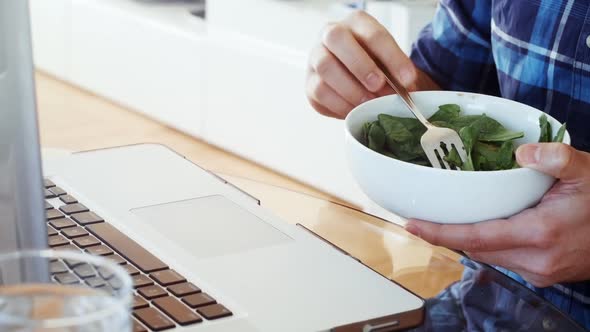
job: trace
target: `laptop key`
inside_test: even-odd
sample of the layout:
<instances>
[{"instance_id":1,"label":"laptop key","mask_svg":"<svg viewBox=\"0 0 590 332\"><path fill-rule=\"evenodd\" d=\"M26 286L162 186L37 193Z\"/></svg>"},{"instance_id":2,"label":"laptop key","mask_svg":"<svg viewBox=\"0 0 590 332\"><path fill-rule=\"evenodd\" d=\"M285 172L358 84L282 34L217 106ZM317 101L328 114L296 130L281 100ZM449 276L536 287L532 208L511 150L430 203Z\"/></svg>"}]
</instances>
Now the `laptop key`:
<instances>
[{"instance_id":1,"label":"laptop key","mask_svg":"<svg viewBox=\"0 0 590 332\"><path fill-rule=\"evenodd\" d=\"M59 198L63 203L67 204L71 204L78 203L77 199L70 195L62 195L64 196L60 196Z\"/></svg>"},{"instance_id":2,"label":"laptop key","mask_svg":"<svg viewBox=\"0 0 590 332\"><path fill-rule=\"evenodd\" d=\"M106 284L103 286L98 288L100 291L110 295L116 295L117 293L110 285Z\"/></svg>"},{"instance_id":3,"label":"laptop key","mask_svg":"<svg viewBox=\"0 0 590 332\"><path fill-rule=\"evenodd\" d=\"M200 322L202 322L202 318L194 312L181 302L173 297L169 296L155 299L152 303L158 308L170 317L180 325L188 325Z\"/></svg>"},{"instance_id":4,"label":"laptop key","mask_svg":"<svg viewBox=\"0 0 590 332\"><path fill-rule=\"evenodd\" d=\"M114 272L110 269L103 266L98 268L99 275L106 280L110 279L114 276Z\"/></svg>"},{"instance_id":5,"label":"laptop key","mask_svg":"<svg viewBox=\"0 0 590 332\"><path fill-rule=\"evenodd\" d=\"M85 248L98 245L100 244L100 241L94 237L90 235L86 236L77 238L74 238L73 241L75 245L81 248Z\"/></svg>"},{"instance_id":6,"label":"laptop key","mask_svg":"<svg viewBox=\"0 0 590 332\"><path fill-rule=\"evenodd\" d=\"M139 274L141 272L131 265L127 264L125 265L122 266L122 267L130 276L134 276Z\"/></svg>"},{"instance_id":7,"label":"laptop key","mask_svg":"<svg viewBox=\"0 0 590 332\"><path fill-rule=\"evenodd\" d=\"M134 309L138 309L142 308L149 307L149 303L141 297L137 295L133 295L133 299L132 308Z\"/></svg>"},{"instance_id":8,"label":"laptop key","mask_svg":"<svg viewBox=\"0 0 590 332\"><path fill-rule=\"evenodd\" d=\"M67 273L56 274L54 277L55 279L58 283L67 285L76 284L80 283L79 279L72 273L69 272Z\"/></svg>"},{"instance_id":9,"label":"laptop key","mask_svg":"<svg viewBox=\"0 0 590 332\"><path fill-rule=\"evenodd\" d=\"M139 294L145 298L145 299L150 300L160 297L167 296L168 294L164 289L159 286L155 285L151 285L151 286L142 287L137 290Z\"/></svg>"},{"instance_id":10,"label":"laptop key","mask_svg":"<svg viewBox=\"0 0 590 332\"><path fill-rule=\"evenodd\" d=\"M65 228L77 226L78 225L71 220L66 218L57 218L59 219L54 219L49 221L49 224L54 228L58 230L64 229Z\"/></svg>"},{"instance_id":11,"label":"laptop key","mask_svg":"<svg viewBox=\"0 0 590 332\"><path fill-rule=\"evenodd\" d=\"M133 319L133 332L148 332L148 330L135 319Z\"/></svg>"},{"instance_id":12,"label":"laptop key","mask_svg":"<svg viewBox=\"0 0 590 332\"><path fill-rule=\"evenodd\" d=\"M71 244L66 244L68 245L60 246L53 249L58 250L65 250L69 251L80 252L80 249Z\"/></svg>"},{"instance_id":13,"label":"laptop key","mask_svg":"<svg viewBox=\"0 0 590 332\"><path fill-rule=\"evenodd\" d=\"M144 275L140 274L132 277L133 286L134 288L138 288L148 286L155 284L154 283L151 279Z\"/></svg>"},{"instance_id":14,"label":"laptop key","mask_svg":"<svg viewBox=\"0 0 590 332\"><path fill-rule=\"evenodd\" d=\"M147 273L168 269L168 266L149 252L144 248L131 239L111 225L107 223L98 223L87 227L88 231L107 244L114 250L129 261L138 267L142 272Z\"/></svg>"},{"instance_id":15,"label":"laptop key","mask_svg":"<svg viewBox=\"0 0 590 332\"><path fill-rule=\"evenodd\" d=\"M83 261L81 261L73 259L65 259L64 261L67 266L71 269L73 269L78 266L85 264Z\"/></svg>"},{"instance_id":16,"label":"laptop key","mask_svg":"<svg viewBox=\"0 0 590 332\"><path fill-rule=\"evenodd\" d=\"M66 195L67 193L66 191L59 187L55 186L48 189L48 190L56 196Z\"/></svg>"},{"instance_id":17,"label":"laptop key","mask_svg":"<svg viewBox=\"0 0 590 332\"><path fill-rule=\"evenodd\" d=\"M49 226L47 226L47 232L48 236L57 235L58 233L55 229Z\"/></svg>"},{"instance_id":18,"label":"laptop key","mask_svg":"<svg viewBox=\"0 0 590 332\"><path fill-rule=\"evenodd\" d=\"M111 287L115 290L119 290L122 286L123 284L120 278L113 278L108 281L108 282Z\"/></svg>"},{"instance_id":19,"label":"laptop key","mask_svg":"<svg viewBox=\"0 0 590 332\"><path fill-rule=\"evenodd\" d=\"M192 308L196 308L202 306L210 305L216 303L216 300L214 299L206 293L198 293L192 295L186 296L182 298L182 301L188 305Z\"/></svg>"},{"instance_id":20,"label":"laptop key","mask_svg":"<svg viewBox=\"0 0 590 332\"><path fill-rule=\"evenodd\" d=\"M50 210L46 210L46 219L49 220L57 219L66 217L66 216L59 211L55 209L48 209Z\"/></svg>"},{"instance_id":21,"label":"laptop key","mask_svg":"<svg viewBox=\"0 0 590 332\"><path fill-rule=\"evenodd\" d=\"M189 282L184 282L186 283L176 284L168 287L167 290L177 297L181 297L201 292L201 289Z\"/></svg>"},{"instance_id":22,"label":"laptop key","mask_svg":"<svg viewBox=\"0 0 590 332\"><path fill-rule=\"evenodd\" d=\"M114 255L108 255L106 258L111 260L117 264L119 265L123 265L127 264L127 263L124 258L116 254L112 254Z\"/></svg>"},{"instance_id":23,"label":"laptop key","mask_svg":"<svg viewBox=\"0 0 590 332\"><path fill-rule=\"evenodd\" d=\"M56 195L47 189L44 189L44 196L46 199L49 198L55 198L56 196Z\"/></svg>"},{"instance_id":24,"label":"laptop key","mask_svg":"<svg viewBox=\"0 0 590 332\"><path fill-rule=\"evenodd\" d=\"M59 209L60 210L64 213L69 215L72 214L78 213L87 212L89 211L87 207L82 204L78 203L74 203L76 204L70 204L61 206Z\"/></svg>"},{"instance_id":25,"label":"laptop key","mask_svg":"<svg viewBox=\"0 0 590 332\"><path fill-rule=\"evenodd\" d=\"M176 326L171 320L166 317L161 313L154 308L150 307L146 308L138 309L133 311L133 315L142 323L144 324L150 329L154 331L162 331L168 329L174 328Z\"/></svg>"},{"instance_id":26,"label":"laptop key","mask_svg":"<svg viewBox=\"0 0 590 332\"><path fill-rule=\"evenodd\" d=\"M45 201L44 204L45 202L45 210L48 210L53 208L53 207L49 202Z\"/></svg>"},{"instance_id":27,"label":"laptop key","mask_svg":"<svg viewBox=\"0 0 590 332\"><path fill-rule=\"evenodd\" d=\"M103 245L96 245L98 246L93 246L85 249L86 252L93 255L100 256L107 256L113 254L113 251L109 248Z\"/></svg>"},{"instance_id":28,"label":"laptop key","mask_svg":"<svg viewBox=\"0 0 590 332\"><path fill-rule=\"evenodd\" d=\"M56 186L55 183L48 179L44 179L44 187L47 188L55 187Z\"/></svg>"},{"instance_id":29,"label":"laptop key","mask_svg":"<svg viewBox=\"0 0 590 332\"><path fill-rule=\"evenodd\" d=\"M50 270L52 274L64 273L69 271L66 265L60 261L50 262Z\"/></svg>"},{"instance_id":30,"label":"laptop key","mask_svg":"<svg viewBox=\"0 0 590 332\"><path fill-rule=\"evenodd\" d=\"M150 277L163 286L167 286L179 283L186 282L186 279L176 272L177 271L171 270L162 270L164 271L159 271L151 273Z\"/></svg>"},{"instance_id":31,"label":"laptop key","mask_svg":"<svg viewBox=\"0 0 590 332\"><path fill-rule=\"evenodd\" d=\"M56 247L65 245L69 244L69 241L65 238L60 235L53 235L48 238L48 243L50 247Z\"/></svg>"},{"instance_id":32,"label":"laptop key","mask_svg":"<svg viewBox=\"0 0 590 332\"><path fill-rule=\"evenodd\" d=\"M93 288L98 288L106 285L106 283L101 277L97 277L95 276L96 277L92 277L85 279L85 283L90 287Z\"/></svg>"},{"instance_id":33,"label":"laptop key","mask_svg":"<svg viewBox=\"0 0 590 332\"><path fill-rule=\"evenodd\" d=\"M83 212L81 213L76 213L71 215L70 217L76 221L79 224L83 226L89 225L91 224L100 223L104 221L102 218L93 212Z\"/></svg>"},{"instance_id":34,"label":"laptop key","mask_svg":"<svg viewBox=\"0 0 590 332\"><path fill-rule=\"evenodd\" d=\"M205 306L197 309L197 312L207 319L210 320L218 319L224 317L231 316L232 314L233 313L224 306L220 304L214 304L212 305Z\"/></svg>"},{"instance_id":35,"label":"laptop key","mask_svg":"<svg viewBox=\"0 0 590 332\"><path fill-rule=\"evenodd\" d=\"M77 226L75 227L71 227L61 230L62 235L63 235L68 238L71 239L88 235L88 232L84 229L81 227Z\"/></svg>"},{"instance_id":36,"label":"laptop key","mask_svg":"<svg viewBox=\"0 0 590 332\"><path fill-rule=\"evenodd\" d=\"M73 270L76 275L81 278L84 279L97 276L96 275L96 271L91 265L87 264L81 264L83 265L76 266Z\"/></svg>"}]
</instances>

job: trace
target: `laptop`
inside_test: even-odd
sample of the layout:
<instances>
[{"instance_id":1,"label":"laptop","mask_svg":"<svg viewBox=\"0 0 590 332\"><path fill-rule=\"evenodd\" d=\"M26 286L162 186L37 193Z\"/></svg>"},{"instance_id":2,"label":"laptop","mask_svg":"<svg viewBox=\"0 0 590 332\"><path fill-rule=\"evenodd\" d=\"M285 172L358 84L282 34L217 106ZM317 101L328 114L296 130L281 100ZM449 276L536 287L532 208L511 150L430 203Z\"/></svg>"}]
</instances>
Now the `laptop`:
<instances>
[{"instance_id":1,"label":"laptop","mask_svg":"<svg viewBox=\"0 0 590 332\"><path fill-rule=\"evenodd\" d=\"M260 201L162 145L144 144L80 152L52 158L40 159L27 0L0 0L0 217L0 251L50 247L56 250L73 250L104 256L118 263L129 272L135 285L132 314L134 331L173 330L203 332L232 331L248 332L261 331L391 331L416 326L423 320L424 300L376 272L303 227L282 221L260 206ZM109 291L108 282L58 260L47 267L32 269L21 279L47 281L75 285L83 284Z\"/></svg>"}]
</instances>

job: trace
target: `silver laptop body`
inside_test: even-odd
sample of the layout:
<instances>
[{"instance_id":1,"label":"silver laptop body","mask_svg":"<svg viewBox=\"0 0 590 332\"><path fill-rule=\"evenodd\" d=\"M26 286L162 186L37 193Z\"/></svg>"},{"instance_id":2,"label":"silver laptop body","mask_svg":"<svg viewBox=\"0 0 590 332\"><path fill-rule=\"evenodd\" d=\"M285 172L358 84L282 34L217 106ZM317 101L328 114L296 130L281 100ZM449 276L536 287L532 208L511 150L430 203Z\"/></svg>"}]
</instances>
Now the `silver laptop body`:
<instances>
[{"instance_id":1,"label":"silver laptop body","mask_svg":"<svg viewBox=\"0 0 590 332\"><path fill-rule=\"evenodd\" d=\"M182 327L176 323L175 329L186 331L294 331L389 331L418 324L422 320L423 300L372 270L301 227L283 222L261 207L256 199L163 146L155 144L143 144L48 157L43 160L44 175L115 229L128 237L231 311L232 315L218 319L205 319L200 323ZM1 211L0 236L1 250L25 247L45 247L46 235L35 108L27 4L22 0L0 0L0 170ZM58 210L63 204L57 196L46 200ZM89 224L86 228L93 233L105 224ZM75 213L67 217L74 219Z\"/></svg>"}]
</instances>

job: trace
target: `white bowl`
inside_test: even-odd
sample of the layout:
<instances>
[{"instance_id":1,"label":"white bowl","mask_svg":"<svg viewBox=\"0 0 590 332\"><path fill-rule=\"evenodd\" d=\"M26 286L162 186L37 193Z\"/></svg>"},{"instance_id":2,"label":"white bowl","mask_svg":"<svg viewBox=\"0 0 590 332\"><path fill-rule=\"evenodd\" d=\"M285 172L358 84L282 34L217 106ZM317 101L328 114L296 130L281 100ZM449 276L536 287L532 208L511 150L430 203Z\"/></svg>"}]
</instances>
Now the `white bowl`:
<instances>
[{"instance_id":1,"label":"white bowl","mask_svg":"<svg viewBox=\"0 0 590 332\"><path fill-rule=\"evenodd\" d=\"M524 168L498 171L453 171L420 166L394 159L371 150L360 143L361 127L366 121L375 121L380 112L403 117L413 117L397 96L393 95L375 99L358 106L345 119L346 135L346 147L349 166L357 182L368 197L382 207L402 217L419 219L442 223L470 223L508 217L537 204L554 182L554 178L536 171ZM426 91L411 93L414 100L427 117L437 111L439 105L452 103L460 105L463 114L485 114L497 120L510 130L523 131L526 136L516 141L517 145L538 141L540 132L539 118L543 113L535 108L510 100L479 94L445 91ZM555 133L561 124L552 117L547 116ZM566 133L564 143L570 144L570 135Z\"/></svg>"}]
</instances>

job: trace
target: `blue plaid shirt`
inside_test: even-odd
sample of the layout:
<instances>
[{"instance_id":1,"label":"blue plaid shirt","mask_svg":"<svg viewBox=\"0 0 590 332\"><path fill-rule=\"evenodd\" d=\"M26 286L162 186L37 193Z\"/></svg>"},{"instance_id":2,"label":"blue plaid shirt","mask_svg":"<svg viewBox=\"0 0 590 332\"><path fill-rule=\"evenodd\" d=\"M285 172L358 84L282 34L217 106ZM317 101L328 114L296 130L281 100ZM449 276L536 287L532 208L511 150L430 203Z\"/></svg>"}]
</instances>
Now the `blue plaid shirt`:
<instances>
[{"instance_id":1,"label":"blue plaid shirt","mask_svg":"<svg viewBox=\"0 0 590 332\"><path fill-rule=\"evenodd\" d=\"M501 96L527 104L544 111L562 122L567 122L573 146L581 150L590 151L590 0L441 0L433 21L421 33L413 48L411 57L418 67L430 75L443 89L469 91ZM543 289L527 285L590 330L590 282L562 284ZM524 283L521 277L508 271L503 272Z\"/></svg>"}]
</instances>

